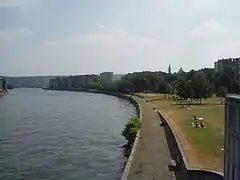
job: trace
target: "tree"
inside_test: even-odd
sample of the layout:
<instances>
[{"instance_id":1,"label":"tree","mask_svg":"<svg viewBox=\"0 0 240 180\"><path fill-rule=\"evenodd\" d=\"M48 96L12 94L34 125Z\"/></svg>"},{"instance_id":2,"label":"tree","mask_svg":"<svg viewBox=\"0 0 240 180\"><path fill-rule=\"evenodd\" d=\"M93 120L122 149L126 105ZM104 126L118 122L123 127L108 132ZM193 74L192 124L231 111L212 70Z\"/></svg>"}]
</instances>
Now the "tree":
<instances>
[{"instance_id":1,"label":"tree","mask_svg":"<svg viewBox=\"0 0 240 180\"><path fill-rule=\"evenodd\" d=\"M132 91L133 87L132 83L130 81L126 80L120 80L115 82L116 86L118 92L123 93L127 93Z\"/></svg>"},{"instance_id":2,"label":"tree","mask_svg":"<svg viewBox=\"0 0 240 180\"><path fill-rule=\"evenodd\" d=\"M102 89L102 85L101 84L96 82L93 82L91 83L86 86L87 88L101 90Z\"/></svg>"},{"instance_id":3,"label":"tree","mask_svg":"<svg viewBox=\"0 0 240 180\"><path fill-rule=\"evenodd\" d=\"M185 89L186 85L187 82L185 78L182 78L177 81L176 89L177 95L181 98L185 99L188 98L188 94L187 96Z\"/></svg>"},{"instance_id":4,"label":"tree","mask_svg":"<svg viewBox=\"0 0 240 180\"><path fill-rule=\"evenodd\" d=\"M8 89L7 88L7 83L5 79L3 79L2 84L3 91L4 90Z\"/></svg>"},{"instance_id":5,"label":"tree","mask_svg":"<svg viewBox=\"0 0 240 180\"><path fill-rule=\"evenodd\" d=\"M224 98L227 92L227 88L225 86L221 86L217 91L216 96L221 98L221 104L223 104L223 96Z\"/></svg>"},{"instance_id":6,"label":"tree","mask_svg":"<svg viewBox=\"0 0 240 180\"><path fill-rule=\"evenodd\" d=\"M232 93L236 93L236 92L238 89L238 85L236 77L236 73L234 69L230 67L227 67L223 69L223 70L216 74L216 78L215 87L217 90L222 86L225 86L228 90L228 92Z\"/></svg>"},{"instance_id":7,"label":"tree","mask_svg":"<svg viewBox=\"0 0 240 180\"><path fill-rule=\"evenodd\" d=\"M194 97L194 91L191 80L189 80L185 82L184 90L185 98L190 98L192 100Z\"/></svg>"},{"instance_id":8,"label":"tree","mask_svg":"<svg viewBox=\"0 0 240 180\"><path fill-rule=\"evenodd\" d=\"M170 84L166 82L163 78L163 80L160 80L157 85L157 92L165 94L165 100L166 98L168 93L169 95L172 91L172 88Z\"/></svg>"},{"instance_id":9,"label":"tree","mask_svg":"<svg viewBox=\"0 0 240 180\"><path fill-rule=\"evenodd\" d=\"M194 93L193 98L195 99L199 99L201 105L203 97L204 99L212 96L212 92L211 91L212 89L209 83L206 78L205 74L201 72L200 72L196 74L197 75L193 77L191 81L191 85L193 89L193 95Z\"/></svg>"},{"instance_id":10,"label":"tree","mask_svg":"<svg viewBox=\"0 0 240 180\"><path fill-rule=\"evenodd\" d=\"M171 94L172 92L172 86L168 83L166 83L164 89L165 99L166 101L167 95L167 94Z\"/></svg>"}]
</instances>

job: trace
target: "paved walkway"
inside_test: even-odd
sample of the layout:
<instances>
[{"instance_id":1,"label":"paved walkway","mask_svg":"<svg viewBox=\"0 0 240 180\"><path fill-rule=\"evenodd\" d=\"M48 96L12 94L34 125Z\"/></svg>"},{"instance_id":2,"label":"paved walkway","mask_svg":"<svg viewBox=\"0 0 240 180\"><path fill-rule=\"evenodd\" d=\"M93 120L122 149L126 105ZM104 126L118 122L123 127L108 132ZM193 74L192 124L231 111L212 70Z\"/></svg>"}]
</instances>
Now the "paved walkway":
<instances>
[{"instance_id":1,"label":"paved walkway","mask_svg":"<svg viewBox=\"0 0 240 180\"><path fill-rule=\"evenodd\" d=\"M133 159L132 164L129 171L128 180L175 180L174 172L170 172L168 168L170 161L170 154L168 148L168 146L163 127L160 124L160 120L156 112L154 111L152 106L148 104L143 100L139 98L135 98L141 106L142 110L142 115L143 115L141 124L140 137L141 137L138 143Z\"/></svg>"}]
</instances>

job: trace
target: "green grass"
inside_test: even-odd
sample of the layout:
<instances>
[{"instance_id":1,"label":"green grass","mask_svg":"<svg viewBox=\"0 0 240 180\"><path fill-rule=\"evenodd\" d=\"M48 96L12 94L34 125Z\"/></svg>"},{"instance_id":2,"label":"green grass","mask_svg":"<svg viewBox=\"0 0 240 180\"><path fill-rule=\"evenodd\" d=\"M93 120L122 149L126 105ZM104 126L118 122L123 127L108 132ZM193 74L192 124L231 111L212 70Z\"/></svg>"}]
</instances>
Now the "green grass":
<instances>
[{"instance_id":1,"label":"green grass","mask_svg":"<svg viewBox=\"0 0 240 180\"><path fill-rule=\"evenodd\" d=\"M156 94L143 94L145 99L151 104L161 111L166 117L172 125L179 139L184 145L183 149L184 149L187 155L188 159L193 159L193 166L198 167L206 168L207 169L222 170L223 166L223 151L220 149L224 147L224 105L221 105L221 102L219 98L215 97L202 101L202 105L199 105L199 100L193 101L192 110L187 112L186 108L183 108L183 104L190 104L186 101L182 100L182 104L179 105L180 101L175 101L171 99L167 100L163 99L164 95ZM190 124L194 115L204 118L204 123L207 128L192 128ZM196 162L196 158L192 156L198 156L197 158L200 162Z\"/></svg>"},{"instance_id":2,"label":"green grass","mask_svg":"<svg viewBox=\"0 0 240 180\"><path fill-rule=\"evenodd\" d=\"M202 154L207 156L216 157L221 156L222 154L221 149L223 146L224 137L218 132L218 129L212 125L208 123L206 128L192 128L189 123L193 121L189 118L190 119L183 120L181 124L181 127L186 133L192 146L195 148L199 149Z\"/></svg>"}]
</instances>

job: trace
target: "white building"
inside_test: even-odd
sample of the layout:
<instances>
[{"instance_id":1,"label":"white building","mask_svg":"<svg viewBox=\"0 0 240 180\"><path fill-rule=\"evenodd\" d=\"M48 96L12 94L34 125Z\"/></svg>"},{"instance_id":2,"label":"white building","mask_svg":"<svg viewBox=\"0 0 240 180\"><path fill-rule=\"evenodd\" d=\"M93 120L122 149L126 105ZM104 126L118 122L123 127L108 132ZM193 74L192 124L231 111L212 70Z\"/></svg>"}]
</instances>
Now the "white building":
<instances>
[{"instance_id":1,"label":"white building","mask_svg":"<svg viewBox=\"0 0 240 180\"><path fill-rule=\"evenodd\" d=\"M1 76L0 78L0 90L3 90L3 80L4 80Z\"/></svg>"},{"instance_id":2,"label":"white building","mask_svg":"<svg viewBox=\"0 0 240 180\"><path fill-rule=\"evenodd\" d=\"M240 180L240 95L227 95L226 99L225 110L225 145L224 152L225 150L224 170L224 179L227 180Z\"/></svg>"},{"instance_id":3,"label":"white building","mask_svg":"<svg viewBox=\"0 0 240 180\"><path fill-rule=\"evenodd\" d=\"M113 72L104 72L100 74L100 80L103 82L108 83L112 83L113 81Z\"/></svg>"}]
</instances>

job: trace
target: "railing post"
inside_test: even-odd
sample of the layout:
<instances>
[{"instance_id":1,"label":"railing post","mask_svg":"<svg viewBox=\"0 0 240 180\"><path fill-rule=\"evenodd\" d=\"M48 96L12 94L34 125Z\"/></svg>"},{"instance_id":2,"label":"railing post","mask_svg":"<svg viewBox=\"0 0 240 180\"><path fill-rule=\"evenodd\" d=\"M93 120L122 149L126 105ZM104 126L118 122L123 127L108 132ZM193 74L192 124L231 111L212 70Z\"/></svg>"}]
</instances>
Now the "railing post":
<instances>
[{"instance_id":1,"label":"railing post","mask_svg":"<svg viewBox=\"0 0 240 180\"><path fill-rule=\"evenodd\" d=\"M225 105L225 131L224 160L224 180L239 180L240 178L240 154L239 156L240 148L240 95L236 95L232 94L226 96Z\"/></svg>"}]
</instances>

